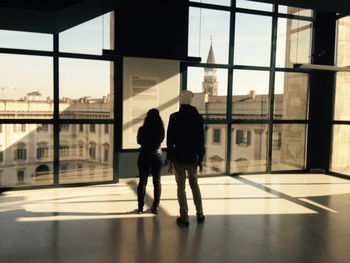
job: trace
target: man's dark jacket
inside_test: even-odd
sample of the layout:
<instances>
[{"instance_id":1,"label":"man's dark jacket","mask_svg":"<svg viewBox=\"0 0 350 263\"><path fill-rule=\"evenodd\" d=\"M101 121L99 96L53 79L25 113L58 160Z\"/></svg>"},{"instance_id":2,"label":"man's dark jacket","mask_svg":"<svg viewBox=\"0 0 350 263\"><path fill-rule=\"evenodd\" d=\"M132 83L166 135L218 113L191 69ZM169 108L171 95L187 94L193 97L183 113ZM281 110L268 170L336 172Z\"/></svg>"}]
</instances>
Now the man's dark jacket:
<instances>
[{"instance_id":1,"label":"man's dark jacket","mask_svg":"<svg viewBox=\"0 0 350 263\"><path fill-rule=\"evenodd\" d=\"M198 112L196 108L190 105L181 105L179 111L172 114L170 117L169 123L167 131L167 160L175 160L179 162L186 163L198 163L203 161L204 153L205 155L204 139L203 118Z\"/></svg>"}]
</instances>

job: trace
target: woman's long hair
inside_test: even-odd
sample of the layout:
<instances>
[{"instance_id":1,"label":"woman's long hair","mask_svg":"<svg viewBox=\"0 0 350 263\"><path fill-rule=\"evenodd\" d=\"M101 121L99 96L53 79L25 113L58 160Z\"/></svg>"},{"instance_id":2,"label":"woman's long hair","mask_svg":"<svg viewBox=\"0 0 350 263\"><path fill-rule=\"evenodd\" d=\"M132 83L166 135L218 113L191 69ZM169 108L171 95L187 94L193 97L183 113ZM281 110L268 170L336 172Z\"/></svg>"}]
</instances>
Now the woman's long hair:
<instances>
[{"instance_id":1,"label":"woman's long hair","mask_svg":"<svg viewBox=\"0 0 350 263\"><path fill-rule=\"evenodd\" d=\"M163 122L159 114L159 112L157 109L153 108L148 111L145 119L143 125L144 129L148 131L154 132L161 131L164 126Z\"/></svg>"}]
</instances>

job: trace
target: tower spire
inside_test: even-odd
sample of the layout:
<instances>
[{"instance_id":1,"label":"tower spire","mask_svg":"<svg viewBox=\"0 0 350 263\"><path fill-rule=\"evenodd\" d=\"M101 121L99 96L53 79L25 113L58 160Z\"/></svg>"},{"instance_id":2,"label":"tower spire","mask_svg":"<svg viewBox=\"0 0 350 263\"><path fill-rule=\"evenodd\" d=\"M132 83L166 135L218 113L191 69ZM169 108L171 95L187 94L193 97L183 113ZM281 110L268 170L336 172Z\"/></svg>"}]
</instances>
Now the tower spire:
<instances>
[{"instance_id":1,"label":"tower spire","mask_svg":"<svg viewBox=\"0 0 350 263\"><path fill-rule=\"evenodd\" d=\"M204 93L214 96L217 96L218 83L217 81L216 68L204 68L204 79L202 83ZM211 34L210 39L210 47L206 63L211 64L216 64L215 59L213 47L212 42L213 37Z\"/></svg>"}]
</instances>

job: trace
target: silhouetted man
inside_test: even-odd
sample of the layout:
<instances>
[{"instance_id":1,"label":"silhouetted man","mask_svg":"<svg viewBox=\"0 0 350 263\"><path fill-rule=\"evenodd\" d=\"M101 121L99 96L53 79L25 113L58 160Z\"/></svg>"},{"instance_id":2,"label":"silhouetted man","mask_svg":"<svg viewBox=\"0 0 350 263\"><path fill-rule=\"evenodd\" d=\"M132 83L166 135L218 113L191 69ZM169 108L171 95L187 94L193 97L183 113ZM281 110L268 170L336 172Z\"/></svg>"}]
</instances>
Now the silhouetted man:
<instances>
[{"instance_id":1,"label":"silhouetted man","mask_svg":"<svg viewBox=\"0 0 350 263\"><path fill-rule=\"evenodd\" d=\"M196 108L190 105L194 94L190 91L182 91L179 97L180 109L178 112L173 113L170 117L167 133L167 148L168 170L170 174L175 169L175 176L177 184L177 195L180 208L180 216L176 221L179 226L184 227L188 227L189 223L187 199L185 190L186 176L186 171L189 180L197 213L197 223L203 223L205 219L203 213L201 193L198 185L197 176L197 170L198 166L201 174L203 170L203 158L205 153L204 140L203 118L198 112Z\"/></svg>"}]
</instances>

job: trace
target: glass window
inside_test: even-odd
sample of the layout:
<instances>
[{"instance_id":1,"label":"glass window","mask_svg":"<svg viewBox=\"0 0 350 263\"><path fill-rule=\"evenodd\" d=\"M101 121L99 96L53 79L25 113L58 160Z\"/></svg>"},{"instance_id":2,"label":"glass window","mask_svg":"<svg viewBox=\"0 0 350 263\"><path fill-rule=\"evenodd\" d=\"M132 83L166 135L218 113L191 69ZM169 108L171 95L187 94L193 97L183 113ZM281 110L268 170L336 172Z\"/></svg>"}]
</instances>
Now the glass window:
<instances>
[{"instance_id":1,"label":"glass window","mask_svg":"<svg viewBox=\"0 0 350 263\"><path fill-rule=\"evenodd\" d=\"M304 16L311 17L313 15L313 11L311 9L307 9L303 8L294 7L279 5L278 7L278 11L279 13L288 14L299 16Z\"/></svg>"},{"instance_id":2,"label":"glass window","mask_svg":"<svg viewBox=\"0 0 350 263\"><path fill-rule=\"evenodd\" d=\"M214 129L213 132L213 143L217 143L220 144L221 142L221 129Z\"/></svg>"},{"instance_id":3,"label":"glass window","mask_svg":"<svg viewBox=\"0 0 350 263\"><path fill-rule=\"evenodd\" d=\"M84 143L85 142L81 141L79 143L79 157L83 157L84 155Z\"/></svg>"},{"instance_id":4,"label":"glass window","mask_svg":"<svg viewBox=\"0 0 350 263\"><path fill-rule=\"evenodd\" d=\"M227 69L206 68L188 67L188 83L187 85L188 89L194 93L194 97L192 101L192 105L198 109L199 113L203 115L204 118L209 119L226 119L227 89Z\"/></svg>"},{"instance_id":5,"label":"glass window","mask_svg":"<svg viewBox=\"0 0 350 263\"><path fill-rule=\"evenodd\" d=\"M330 170L333 172L340 173L346 175L350 175L350 138L349 133L350 135L350 125L333 125L332 149Z\"/></svg>"},{"instance_id":6,"label":"glass window","mask_svg":"<svg viewBox=\"0 0 350 263\"><path fill-rule=\"evenodd\" d=\"M96 124L90 124L90 131L91 133L95 133L96 131Z\"/></svg>"},{"instance_id":7,"label":"glass window","mask_svg":"<svg viewBox=\"0 0 350 263\"><path fill-rule=\"evenodd\" d=\"M236 0L236 7L250 9L258 10L263 11L273 11L273 5L271 4L257 2L244 0Z\"/></svg>"},{"instance_id":8,"label":"glass window","mask_svg":"<svg viewBox=\"0 0 350 263\"><path fill-rule=\"evenodd\" d=\"M38 142L37 149L37 159L44 159L49 157L49 152L48 143L44 142L40 142L39 144Z\"/></svg>"},{"instance_id":9,"label":"glass window","mask_svg":"<svg viewBox=\"0 0 350 263\"><path fill-rule=\"evenodd\" d=\"M109 132L104 134L105 124L95 124L95 132L90 132L90 124L83 124L85 133L81 133L78 129L72 129L67 133L60 133L60 144L70 146L65 157L60 159L61 163L65 165L64 169L61 169L59 175L59 180L60 184L80 183L87 182L93 182L111 180L113 179L113 164L112 160L113 148L113 126L111 123L108 128ZM90 166L93 167L93 172L90 171ZM63 158L64 163L61 162Z\"/></svg>"},{"instance_id":10,"label":"glass window","mask_svg":"<svg viewBox=\"0 0 350 263\"><path fill-rule=\"evenodd\" d=\"M346 67L350 65L350 57L348 54L349 49L350 45L349 43L350 27L350 16L346 16L337 20L337 42L336 49L337 47L336 54L336 65L342 67L340 66L344 66Z\"/></svg>"},{"instance_id":11,"label":"glass window","mask_svg":"<svg viewBox=\"0 0 350 263\"><path fill-rule=\"evenodd\" d=\"M39 126L38 124L37 131L39 133L49 132L48 131L48 126L50 125L46 124L40 124Z\"/></svg>"},{"instance_id":12,"label":"glass window","mask_svg":"<svg viewBox=\"0 0 350 263\"><path fill-rule=\"evenodd\" d=\"M3 162L4 160L4 156L2 148L2 145L0 145L0 162Z\"/></svg>"},{"instance_id":13,"label":"glass window","mask_svg":"<svg viewBox=\"0 0 350 263\"><path fill-rule=\"evenodd\" d=\"M53 58L48 57L20 55L4 54L0 54L0 118L46 118L52 118L53 114L53 103L52 99L53 95Z\"/></svg>"},{"instance_id":14,"label":"glass window","mask_svg":"<svg viewBox=\"0 0 350 263\"><path fill-rule=\"evenodd\" d=\"M276 67L287 67L285 68L293 67L293 64L304 63L311 63L312 22L300 20L294 19L278 18L277 35L276 63Z\"/></svg>"},{"instance_id":15,"label":"glass window","mask_svg":"<svg viewBox=\"0 0 350 263\"><path fill-rule=\"evenodd\" d=\"M63 144L59 146L59 153L60 157L69 157L70 155L70 149L69 145L65 144Z\"/></svg>"},{"instance_id":16,"label":"glass window","mask_svg":"<svg viewBox=\"0 0 350 263\"><path fill-rule=\"evenodd\" d=\"M80 24L63 32L59 34L60 47L60 52L78 53L89 54L102 55L102 49L114 49L114 38L113 34L114 30L114 13L111 12L93 19L82 24Z\"/></svg>"},{"instance_id":17,"label":"glass window","mask_svg":"<svg viewBox=\"0 0 350 263\"><path fill-rule=\"evenodd\" d=\"M43 124L15 124L21 131L22 125L26 127L25 131L18 133L14 132L13 127L14 124L3 124L3 131L0 135L0 150L2 157L0 168L3 172L2 179L2 185L9 187L13 187L17 185L18 171L24 171L20 173L20 186L49 185L53 183L53 132L52 125L49 125L47 133L38 133L37 130Z\"/></svg>"},{"instance_id":18,"label":"glass window","mask_svg":"<svg viewBox=\"0 0 350 263\"><path fill-rule=\"evenodd\" d=\"M237 125L233 125L232 134L232 144L231 171L232 173L255 172L263 172L267 170L267 162L268 140L268 126L265 124L239 124Z\"/></svg>"},{"instance_id":19,"label":"glass window","mask_svg":"<svg viewBox=\"0 0 350 263\"><path fill-rule=\"evenodd\" d=\"M287 72L276 72L275 78L274 111L274 119L307 119L308 107L308 96L309 76L308 74Z\"/></svg>"},{"instance_id":20,"label":"glass window","mask_svg":"<svg viewBox=\"0 0 350 263\"><path fill-rule=\"evenodd\" d=\"M67 132L69 131L69 124L60 124L60 131Z\"/></svg>"},{"instance_id":21,"label":"glass window","mask_svg":"<svg viewBox=\"0 0 350 263\"><path fill-rule=\"evenodd\" d=\"M233 118L238 119L264 119L268 118L269 102L269 72L267 71L238 70L234 70L233 87Z\"/></svg>"},{"instance_id":22,"label":"glass window","mask_svg":"<svg viewBox=\"0 0 350 263\"><path fill-rule=\"evenodd\" d=\"M13 124L13 132L16 133L21 133L26 132L26 124Z\"/></svg>"},{"instance_id":23,"label":"glass window","mask_svg":"<svg viewBox=\"0 0 350 263\"><path fill-rule=\"evenodd\" d=\"M30 50L53 51L53 35L51 34L36 33L28 32L15 31L5 30L0 30L0 48L26 49Z\"/></svg>"},{"instance_id":24,"label":"glass window","mask_svg":"<svg viewBox=\"0 0 350 263\"><path fill-rule=\"evenodd\" d=\"M281 147L272 147L272 165L271 169L274 171L287 170L300 170L305 169L305 164L306 132L306 125L302 124L274 124L273 127L273 143L279 144Z\"/></svg>"},{"instance_id":25,"label":"glass window","mask_svg":"<svg viewBox=\"0 0 350 263\"><path fill-rule=\"evenodd\" d=\"M349 121L350 119L350 94L349 89L350 73L348 72L337 72L336 75L335 99L334 110L334 119L337 120Z\"/></svg>"},{"instance_id":26,"label":"glass window","mask_svg":"<svg viewBox=\"0 0 350 263\"><path fill-rule=\"evenodd\" d=\"M83 132L84 130L84 125L83 124L79 124L79 132Z\"/></svg>"},{"instance_id":27,"label":"glass window","mask_svg":"<svg viewBox=\"0 0 350 263\"><path fill-rule=\"evenodd\" d=\"M209 4L219 5L226 6L230 6L231 4L231 0L190 0L190 2L195 2Z\"/></svg>"},{"instance_id":28,"label":"glass window","mask_svg":"<svg viewBox=\"0 0 350 263\"><path fill-rule=\"evenodd\" d=\"M221 174L226 172L226 136L227 126L220 124L204 124L205 136L205 143L206 153L204 157L204 164L203 175L216 174ZM222 131L220 135L220 143L215 142L213 139L219 134L218 131Z\"/></svg>"},{"instance_id":29,"label":"glass window","mask_svg":"<svg viewBox=\"0 0 350 263\"><path fill-rule=\"evenodd\" d=\"M106 142L103 146L103 154L104 152L103 157L103 159L105 162L109 160L109 144L107 143Z\"/></svg>"},{"instance_id":30,"label":"glass window","mask_svg":"<svg viewBox=\"0 0 350 263\"><path fill-rule=\"evenodd\" d=\"M62 58L59 60L60 64L60 104L59 102L60 117L66 119L108 119L113 118L113 97L110 95L113 94L113 62Z\"/></svg>"},{"instance_id":31,"label":"glass window","mask_svg":"<svg viewBox=\"0 0 350 263\"><path fill-rule=\"evenodd\" d=\"M236 144L239 145L244 145L248 146L251 145L251 130L243 130L241 129L236 131Z\"/></svg>"},{"instance_id":32,"label":"glass window","mask_svg":"<svg viewBox=\"0 0 350 263\"><path fill-rule=\"evenodd\" d=\"M104 132L107 133L109 132L109 126L110 125L106 124L104 126Z\"/></svg>"},{"instance_id":33,"label":"glass window","mask_svg":"<svg viewBox=\"0 0 350 263\"><path fill-rule=\"evenodd\" d=\"M94 142L90 142L89 149L89 156L91 160L95 160L96 158L96 143Z\"/></svg>"},{"instance_id":34,"label":"glass window","mask_svg":"<svg viewBox=\"0 0 350 263\"><path fill-rule=\"evenodd\" d=\"M223 11L207 9L190 7L189 14L189 39L188 56L201 57L201 62L206 63L211 63L228 64L229 33L230 21L230 13L226 11ZM211 47L215 50L215 56L213 57L207 55Z\"/></svg>"},{"instance_id":35,"label":"glass window","mask_svg":"<svg viewBox=\"0 0 350 263\"><path fill-rule=\"evenodd\" d=\"M236 16L235 35L234 56L234 64L239 65L264 66L270 66L271 41L272 19L271 17L237 13Z\"/></svg>"}]
</instances>

